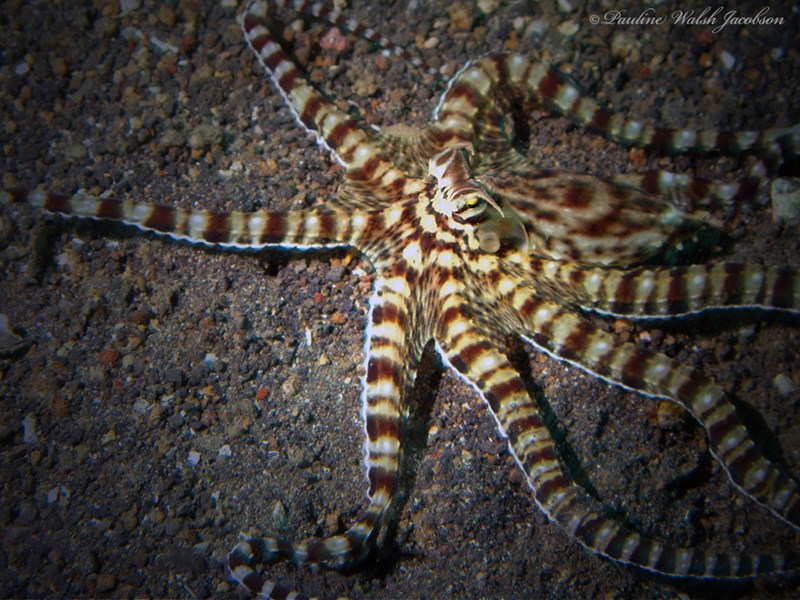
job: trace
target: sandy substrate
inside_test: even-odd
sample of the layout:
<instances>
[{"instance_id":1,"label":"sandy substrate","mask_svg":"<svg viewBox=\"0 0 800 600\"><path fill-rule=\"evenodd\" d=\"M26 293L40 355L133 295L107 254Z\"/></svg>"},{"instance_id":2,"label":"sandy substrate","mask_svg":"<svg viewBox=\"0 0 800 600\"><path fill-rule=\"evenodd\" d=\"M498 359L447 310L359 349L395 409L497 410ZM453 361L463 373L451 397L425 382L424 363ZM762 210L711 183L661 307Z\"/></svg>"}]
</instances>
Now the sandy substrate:
<instances>
[{"instance_id":1,"label":"sandy substrate","mask_svg":"<svg viewBox=\"0 0 800 600\"><path fill-rule=\"evenodd\" d=\"M0 585L1 597L231 597L241 593L228 579L225 559L241 530L298 538L327 535L346 529L363 506L362 431L359 415L362 338L371 279L368 264L354 253L228 253L180 244L106 224L59 221L16 205L0 212L0 311L23 343L0 358L0 475L2 479ZM183 206L246 209L311 205L334 195L342 170L304 133L254 63L227 2L59 2L59 6L5 0L0 7L0 103L3 185L104 193ZM330 28L318 24L297 37L297 51L328 95L371 125L425 124L449 76L468 59L506 48L572 67L572 77L610 108L670 126L760 128L800 121L799 18L777 2L770 14L788 19L783 25L711 28L683 25L591 26L591 9L558 10L554 2L495 2L456 2L380 4L352 1L346 12L420 54L444 75L433 77L350 37L342 54L315 45ZM798 594L797 578L777 577L735 587L669 581L610 563L584 550L539 512L479 397L432 357L417 393L418 408L410 441L412 466L394 528L364 567L349 574L276 566L276 577L307 592L382 598L568 597L783 596ZM710 456L700 427L667 405L624 392L543 356L531 355L529 381L555 417L563 455L614 511L644 532L669 542L736 551L770 551L800 547L800 536L733 490ZM729 391L769 456L800 474L800 417L796 391L778 393L774 379L800 388L800 322L762 314L635 326L609 322L617 334L697 366ZM544 165L612 175L657 166L723 178L741 174L737 160L652 157L618 148L556 119L542 119L533 125L529 153ZM776 225L767 206L730 223L731 259L800 266L798 226ZM763 3L736 3L741 16L756 15ZM686 9L680 2L658 4L659 16Z\"/></svg>"}]
</instances>

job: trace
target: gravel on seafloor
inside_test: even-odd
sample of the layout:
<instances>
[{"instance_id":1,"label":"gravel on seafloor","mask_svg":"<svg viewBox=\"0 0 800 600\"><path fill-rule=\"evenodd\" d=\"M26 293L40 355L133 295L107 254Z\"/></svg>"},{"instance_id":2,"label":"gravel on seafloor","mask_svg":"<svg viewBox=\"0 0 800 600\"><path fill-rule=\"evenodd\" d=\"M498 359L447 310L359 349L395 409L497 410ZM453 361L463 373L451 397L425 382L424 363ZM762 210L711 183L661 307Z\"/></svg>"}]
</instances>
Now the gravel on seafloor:
<instances>
[{"instance_id":1,"label":"gravel on seafloor","mask_svg":"<svg viewBox=\"0 0 800 600\"><path fill-rule=\"evenodd\" d=\"M368 264L355 253L227 253L164 240L107 224L64 222L16 205L0 213L0 471L2 475L0 597L229 597L242 593L227 580L226 557L241 530L298 539L341 532L359 515L365 491L359 406L365 317L372 278ZM40 186L67 193L79 190L216 210L311 206L333 196L342 171L303 131L254 62L235 21L235 1L44 3L2 2L0 60L3 187ZM769 9L788 18L783 26L727 26L717 34L702 26L592 26L591 9L576 1L376 3L352 0L344 11L425 59L440 75L432 76L324 24L292 28L294 50L329 97L369 125L424 125L450 77L469 59L494 51L518 51L560 65L607 107L669 126L762 128L799 121L798 15L778 3ZM307 593L377 598L574 597L710 597L719 587L659 579L594 557L543 516L477 395L450 372L437 373L434 360L423 370L408 444L412 465L395 522L380 551L351 575L276 565L275 576ZM736 492L708 454L705 438L692 419L668 404L628 394L541 354L531 356L529 382L554 415L566 460L615 513L639 529L671 543L734 551L796 548L798 536ZM771 317L759 325L738 317L651 324L603 321L614 334L701 368L730 392L767 453L800 475L800 420L795 391L800 380L798 323ZM670 158L616 147L558 118L535 118L528 151L540 164L607 175L659 167L725 179L743 173L737 160ZM776 216L768 199L730 222L731 258L797 266L800 246L789 181L778 190ZM797 578L772 578L723 590L732 596L777 597L797 595ZM682 2L652 3L660 15L687 9ZM762 3L736 2L740 14L757 14Z\"/></svg>"}]
</instances>

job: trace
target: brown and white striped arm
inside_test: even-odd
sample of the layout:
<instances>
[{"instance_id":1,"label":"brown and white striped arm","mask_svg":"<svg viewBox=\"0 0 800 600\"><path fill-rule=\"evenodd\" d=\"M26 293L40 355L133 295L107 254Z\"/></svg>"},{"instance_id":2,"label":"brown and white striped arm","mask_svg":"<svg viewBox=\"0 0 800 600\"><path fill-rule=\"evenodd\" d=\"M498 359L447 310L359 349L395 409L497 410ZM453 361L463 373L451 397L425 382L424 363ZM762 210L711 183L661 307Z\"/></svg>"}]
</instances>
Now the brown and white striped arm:
<instances>
[{"instance_id":1,"label":"brown and white striped arm","mask_svg":"<svg viewBox=\"0 0 800 600\"><path fill-rule=\"evenodd\" d=\"M610 179L615 184L638 189L645 193L662 198L695 218L705 219L709 213L719 212L729 216L753 205L758 196L758 192L769 180L769 174L764 163L759 161L752 166L745 177L737 181L719 181L662 170L658 170L615 176Z\"/></svg>"},{"instance_id":2,"label":"brown and white striped arm","mask_svg":"<svg viewBox=\"0 0 800 600\"><path fill-rule=\"evenodd\" d=\"M400 461L401 431L408 413L408 399L413 386L423 346L407 331L409 322L408 305L410 291L402 273L384 273L376 283L376 288L371 298L365 346L365 372L363 380L362 409L365 433L365 459L369 505L358 520L345 533L324 539L297 543L271 538L250 538L245 536L229 555L229 568L234 578L256 595L277 600L299 596L268 578L259 568L280 559L290 560L298 564L322 564L331 568L346 568L354 566L368 555L370 540L381 527L396 494Z\"/></svg>"},{"instance_id":3,"label":"brown and white striped arm","mask_svg":"<svg viewBox=\"0 0 800 600\"><path fill-rule=\"evenodd\" d=\"M23 202L57 215L119 222L161 235L194 243L244 249L258 249L266 247L280 247L302 249L333 247L352 245L362 234L370 222L371 214L366 211L346 211L321 208L284 211L267 210L219 212L201 209L187 209L144 202L90 196L81 194L65 195L37 190L0 190L0 203Z\"/></svg>"},{"instance_id":4,"label":"brown and white striped arm","mask_svg":"<svg viewBox=\"0 0 800 600\"><path fill-rule=\"evenodd\" d=\"M782 156L797 156L800 151L800 124L791 127L754 131L733 132L714 130L669 129L652 126L603 109L597 102L582 93L577 85L564 74L546 63L531 61L527 56L516 54L494 54L468 63L451 81L434 114L437 129L478 145L479 129L484 122L476 116L482 116L487 106L497 105L509 109L522 109L523 116L538 107L566 117L616 143L675 154L704 154L717 152L731 154L750 152L768 154L773 165Z\"/></svg>"},{"instance_id":5,"label":"brown and white striped arm","mask_svg":"<svg viewBox=\"0 0 800 600\"><path fill-rule=\"evenodd\" d=\"M647 350L630 343L621 343L580 316L569 312L522 287L510 293L510 300L523 321L527 333L523 336L542 351L613 383L649 396L670 399L684 406L705 428L712 453L726 470L732 482L747 495L793 527L800 528L800 493L796 482L759 453L723 391L699 371L678 363L664 355Z\"/></svg>"},{"instance_id":6,"label":"brown and white striped arm","mask_svg":"<svg viewBox=\"0 0 800 600\"><path fill-rule=\"evenodd\" d=\"M258 61L266 70L287 104L295 115L300 125L317 137L318 142L327 148L347 170L348 179L361 184L369 183L375 196L392 197L405 190L409 183L404 173L389 161L381 158L368 133L348 115L340 110L309 84L269 31L268 25L269 11L272 3L264 0L255 0L248 5L241 17L240 22L246 40L255 54Z\"/></svg>"},{"instance_id":7,"label":"brown and white striped arm","mask_svg":"<svg viewBox=\"0 0 800 600\"><path fill-rule=\"evenodd\" d=\"M640 267L625 269L577 268L573 265L551 261L536 261L542 273L567 296L574 295L574 302L583 308L613 315L639 318L673 316L693 314L709 309L753 308L800 312L800 274L795 268L767 266L752 263L724 263L671 267Z\"/></svg>"},{"instance_id":8,"label":"brown and white striped arm","mask_svg":"<svg viewBox=\"0 0 800 600\"><path fill-rule=\"evenodd\" d=\"M423 70L435 75L437 71L425 63L420 57L393 43L389 39L354 19L343 16L336 6L330 6L326 3L307 0L274 0L265 3L265 7L258 6L253 1L246 10L262 20L267 20L271 8L275 14L283 14L289 8L312 19L324 22L370 42L379 48L384 56L399 59L418 72ZM426 174L428 158L442 149L428 131L412 133L409 128L390 128L368 132L371 142L381 156L410 176L421 177ZM287 92L279 80L275 79L275 71L268 66L263 65L272 76L284 97L288 101ZM302 113L292 108L302 126L316 134L320 131L299 118Z\"/></svg>"},{"instance_id":9,"label":"brown and white striped arm","mask_svg":"<svg viewBox=\"0 0 800 600\"><path fill-rule=\"evenodd\" d=\"M507 437L510 452L524 472L538 506L553 520L562 526L584 546L610 559L667 575L700 578L746 578L761 574L796 569L800 564L800 557L796 555L763 554L759 555L728 555L695 549L674 547L646 538L625 525L607 516L604 507L590 497L564 474L555 452L554 443L534 401L529 396L519 376L504 355L476 331L460 311L453 311L443 324L443 335L438 348L443 357L481 396L496 419L502 436ZM723 447L728 446L730 431L724 431L720 440Z\"/></svg>"}]
</instances>

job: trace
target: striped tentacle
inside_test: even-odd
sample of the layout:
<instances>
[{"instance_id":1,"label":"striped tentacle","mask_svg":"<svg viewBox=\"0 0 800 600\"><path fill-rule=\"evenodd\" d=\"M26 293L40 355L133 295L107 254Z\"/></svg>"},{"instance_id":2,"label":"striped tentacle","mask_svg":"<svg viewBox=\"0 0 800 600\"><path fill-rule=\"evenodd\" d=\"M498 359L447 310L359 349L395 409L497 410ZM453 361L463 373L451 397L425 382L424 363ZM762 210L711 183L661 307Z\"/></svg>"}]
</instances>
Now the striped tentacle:
<instances>
[{"instance_id":1,"label":"striped tentacle","mask_svg":"<svg viewBox=\"0 0 800 600\"><path fill-rule=\"evenodd\" d=\"M757 131L732 132L713 130L667 129L645 124L605 110L595 101L582 93L578 86L557 69L543 62L533 62L525 56L516 54L494 54L469 63L453 78L435 113L438 127L475 142L476 117L487 105L495 104L510 110L515 118L524 118L525 113L538 106L571 119L577 124L588 128L619 144L679 154L704 154L717 152L731 154L750 152L767 153L773 161L784 155L800 155L800 125Z\"/></svg>"},{"instance_id":2,"label":"striped tentacle","mask_svg":"<svg viewBox=\"0 0 800 600\"><path fill-rule=\"evenodd\" d=\"M363 379L362 412L366 436L365 455L369 505L354 525L344 533L320 540L297 543L271 538L244 538L229 555L229 568L234 578L254 593L267 598L285 598L286 589L267 579L256 567L286 558L298 564L318 564L337 569L352 567L365 558L369 551L369 543L385 520L396 493L400 460L402 429L408 410L408 397L413 386L423 346L406 333L409 324L408 303L408 288L402 289L403 276L386 274L376 282L376 289L371 299L366 344L365 374Z\"/></svg>"},{"instance_id":3,"label":"striped tentacle","mask_svg":"<svg viewBox=\"0 0 800 600\"><path fill-rule=\"evenodd\" d=\"M520 116L513 106L508 105L514 101L515 97L496 97L500 91L492 80L493 75L484 73L479 69L469 69L474 63L469 61L449 82L446 90L433 112L431 135L441 147L465 142L472 145L481 163L475 166L477 173L525 167L527 160L515 147L513 136L519 132L508 130L508 110L516 119Z\"/></svg>"},{"instance_id":4,"label":"striped tentacle","mask_svg":"<svg viewBox=\"0 0 800 600\"><path fill-rule=\"evenodd\" d=\"M362 211L335 211L331 209L307 209L300 211L278 211L270 210L217 212L208 210L178 208L143 202L90 196L82 194L65 195L36 190L0 190L0 202L26 202L33 206L62 216L114 221L177 239L197 243L245 249L257 249L269 246L296 248L310 248L346 246L358 239L369 221L369 213Z\"/></svg>"},{"instance_id":5,"label":"striped tentacle","mask_svg":"<svg viewBox=\"0 0 800 600\"><path fill-rule=\"evenodd\" d=\"M621 114L605 110L595 101L582 93L578 86L564 74L547 65L538 64L527 75L527 85L546 107L599 134L609 140L622 145L676 154L701 154L718 153L733 155L749 152L778 156L783 155L797 156L800 151L800 126L774 128L758 131L725 131L713 129L702 130L661 128L630 119Z\"/></svg>"},{"instance_id":6,"label":"striped tentacle","mask_svg":"<svg viewBox=\"0 0 800 600\"><path fill-rule=\"evenodd\" d=\"M373 142L383 157L387 157L398 167L410 176L423 177L427 175L429 159L447 148L464 142L472 144L459 136L443 132L434 126L419 130L401 126L392 126L373 133ZM475 151L471 165L475 174L494 173L503 171L510 172L529 168L529 160L510 145L509 141L500 128L492 125L494 120L502 120L502 112L492 109L493 115L484 115L480 118L481 124L478 135L472 137L479 145L474 147Z\"/></svg>"},{"instance_id":7,"label":"striped tentacle","mask_svg":"<svg viewBox=\"0 0 800 600\"><path fill-rule=\"evenodd\" d=\"M654 170L641 173L614 176L611 180L618 184L635 188L647 193L664 198L677 207L694 216L709 211L721 211L728 214L733 214L740 208L750 205L767 179L762 163L758 163L741 181L719 181L662 170Z\"/></svg>"},{"instance_id":8,"label":"striped tentacle","mask_svg":"<svg viewBox=\"0 0 800 600\"><path fill-rule=\"evenodd\" d=\"M549 281L582 308L615 315L645 318L691 314L708 309L737 308L758 308L783 310L793 312L800 312L800 274L796 269L747 263L724 263L671 267L641 267L626 269L580 268L563 263L536 261Z\"/></svg>"},{"instance_id":9,"label":"striped tentacle","mask_svg":"<svg viewBox=\"0 0 800 600\"><path fill-rule=\"evenodd\" d=\"M416 185L407 180L401 170L394 167L392 163L381 158L366 132L351 118L331 103L307 82L270 32L267 25L267 14L270 2L258 0L248 5L240 21L245 38L261 64L270 75L274 83L302 126L317 137L318 142L330 150L341 164L347 168L348 179L356 183L368 183L374 186L373 192L375 196L391 197Z\"/></svg>"},{"instance_id":10,"label":"striped tentacle","mask_svg":"<svg viewBox=\"0 0 800 600\"><path fill-rule=\"evenodd\" d=\"M579 316L571 313L523 288L517 288L508 299L522 319L527 339L537 347L558 359L569 362L601 378L646 395L674 400L686 408L705 427L712 453L726 469L732 482L746 494L794 527L800 528L800 495L796 482L759 453L723 391L699 371L678 363L664 355L640 348L631 343L618 343L613 337Z\"/></svg>"},{"instance_id":11,"label":"striped tentacle","mask_svg":"<svg viewBox=\"0 0 800 600\"><path fill-rule=\"evenodd\" d=\"M497 69L485 70L490 66L489 61L504 55L493 55L477 61L470 61L450 80L446 89L434 111L432 129L444 146L450 143L468 142L477 149L482 147L482 129L487 122L483 117L487 115L493 116L499 113L498 106L506 107L510 99L501 97L499 74ZM503 135L496 125L497 118L487 119L491 125L488 137L490 141Z\"/></svg>"},{"instance_id":12,"label":"striped tentacle","mask_svg":"<svg viewBox=\"0 0 800 600\"><path fill-rule=\"evenodd\" d=\"M596 132L609 140L623 145L677 154L705 154L712 153L739 154L744 152L771 153L794 155L800 154L800 125L756 131L722 131L714 129L702 130L662 128L627 118L623 115L605 110L594 100L583 93L578 86L565 74L545 63L531 63L525 56L511 55L505 59L510 86L520 87L546 108Z\"/></svg>"},{"instance_id":13,"label":"striped tentacle","mask_svg":"<svg viewBox=\"0 0 800 600\"><path fill-rule=\"evenodd\" d=\"M416 177L426 177L428 173L428 164L431 157L441 152L443 148L433 133L430 129L420 129L395 125L376 131L373 135L373 141L382 156L387 157L398 167L411 176Z\"/></svg>"},{"instance_id":14,"label":"striped tentacle","mask_svg":"<svg viewBox=\"0 0 800 600\"><path fill-rule=\"evenodd\" d=\"M454 311L446 322L439 348L440 353L460 375L478 391L495 417L502 435L507 437L510 451L524 472L538 506L553 520L559 523L578 541L591 550L613 560L668 575L685 577L742 578L764 573L800 568L799 557L773 554L732 556L699 550L669 546L642 536L627 526L607 516L603 506L591 498L565 476L558 461L553 442L536 406L507 358L474 329L462 313Z\"/></svg>"}]
</instances>

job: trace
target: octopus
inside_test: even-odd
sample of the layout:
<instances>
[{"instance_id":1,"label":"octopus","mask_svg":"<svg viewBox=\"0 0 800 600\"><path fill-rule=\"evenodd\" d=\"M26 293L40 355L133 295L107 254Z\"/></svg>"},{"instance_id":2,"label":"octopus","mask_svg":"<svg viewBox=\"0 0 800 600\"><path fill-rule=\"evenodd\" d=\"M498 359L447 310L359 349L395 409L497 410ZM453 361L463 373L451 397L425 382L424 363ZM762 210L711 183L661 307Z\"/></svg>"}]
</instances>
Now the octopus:
<instances>
[{"instance_id":1,"label":"octopus","mask_svg":"<svg viewBox=\"0 0 800 600\"><path fill-rule=\"evenodd\" d=\"M295 118L341 166L342 182L335 194L308 207L237 210L184 208L137 200L14 188L2 192L3 204L23 203L64 217L117 222L195 245L270 253L353 252L368 266L372 287L368 302L361 383L367 506L341 533L301 542L243 534L227 558L230 573L247 591L277 600L298 594L269 577L268 565L281 560L348 571L368 560L399 507L408 430L419 371L436 359L470 388L492 418L536 505L553 525L588 551L632 568L680 579L745 579L798 570L800 558L790 547L769 552L719 551L700 545L682 546L647 536L618 516L571 474L557 448L551 424L519 355L543 356L657 403L677 404L702 426L711 453L736 490L794 530L800 526L800 499L795 478L759 450L727 392L695 366L616 334L610 323L631 323L639 327L727 313L758 320L766 314L800 313L800 275L795 268L717 259L691 263L691 255L709 239L717 240L716 216L748 211L800 154L800 125L761 130L673 129L654 126L603 108L558 68L518 53L494 53L466 63L449 81L427 126L370 128L311 86L275 32L287 2L249 2L237 17L245 40ZM679 156L748 155L750 159L740 179L725 181L660 169L608 177L542 166L524 152L535 112L547 111L626 149ZM373 32L318 3L296 2L295 10L374 42L421 70L426 66Z\"/></svg>"}]
</instances>

